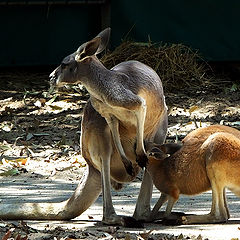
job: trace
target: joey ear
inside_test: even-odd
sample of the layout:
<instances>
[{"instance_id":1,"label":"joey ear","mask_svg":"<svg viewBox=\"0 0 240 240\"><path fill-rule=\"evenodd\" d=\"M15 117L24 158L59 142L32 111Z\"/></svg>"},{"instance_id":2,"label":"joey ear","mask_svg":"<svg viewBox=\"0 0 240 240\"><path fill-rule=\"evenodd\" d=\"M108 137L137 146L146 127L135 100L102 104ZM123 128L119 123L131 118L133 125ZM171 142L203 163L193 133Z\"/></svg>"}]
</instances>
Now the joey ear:
<instances>
[{"instance_id":1,"label":"joey ear","mask_svg":"<svg viewBox=\"0 0 240 240\"><path fill-rule=\"evenodd\" d=\"M154 157L154 158L159 160L163 160L169 156L163 151L159 148L157 147L153 147L149 153L148 154L149 157Z\"/></svg>"},{"instance_id":2,"label":"joey ear","mask_svg":"<svg viewBox=\"0 0 240 240\"><path fill-rule=\"evenodd\" d=\"M164 153L172 155L173 154L179 150L182 146L182 144L172 143L168 143L161 145L160 148Z\"/></svg>"},{"instance_id":3,"label":"joey ear","mask_svg":"<svg viewBox=\"0 0 240 240\"><path fill-rule=\"evenodd\" d=\"M160 148L161 146L161 144L157 144L153 142L149 141L144 141L144 147L147 152L150 152L153 148L157 147L155 148Z\"/></svg>"}]
</instances>

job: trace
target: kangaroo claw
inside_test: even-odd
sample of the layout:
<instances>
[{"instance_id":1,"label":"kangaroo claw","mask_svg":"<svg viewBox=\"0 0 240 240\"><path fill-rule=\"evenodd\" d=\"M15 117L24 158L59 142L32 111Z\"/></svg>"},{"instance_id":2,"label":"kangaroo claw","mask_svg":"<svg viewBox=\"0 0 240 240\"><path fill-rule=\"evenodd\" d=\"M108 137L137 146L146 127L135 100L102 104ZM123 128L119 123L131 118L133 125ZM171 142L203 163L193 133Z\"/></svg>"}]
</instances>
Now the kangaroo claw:
<instances>
[{"instance_id":1,"label":"kangaroo claw","mask_svg":"<svg viewBox=\"0 0 240 240\"><path fill-rule=\"evenodd\" d=\"M137 155L136 161L141 168L143 168L147 166L148 160L147 156L144 154L142 155Z\"/></svg>"}]
</instances>

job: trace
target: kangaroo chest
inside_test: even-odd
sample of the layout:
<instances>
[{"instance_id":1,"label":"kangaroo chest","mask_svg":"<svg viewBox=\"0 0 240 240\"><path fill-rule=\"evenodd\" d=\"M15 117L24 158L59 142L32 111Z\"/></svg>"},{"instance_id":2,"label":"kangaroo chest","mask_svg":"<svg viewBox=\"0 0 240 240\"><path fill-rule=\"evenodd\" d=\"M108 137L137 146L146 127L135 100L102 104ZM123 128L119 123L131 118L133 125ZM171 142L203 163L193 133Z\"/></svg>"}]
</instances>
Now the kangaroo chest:
<instances>
[{"instance_id":1,"label":"kangaroo chest","mask_svg":"<svg viewBox=\"0 0 240 240\"><path fill-rule=\"evenodd\" d=\"M93 97L91 97L91 102L96 111L103 117L106 118L110 118L111 116L112 115L116 117L122 124L123 126L128 127L136 126L136 118L135 114L131 111L127 109L122 107L109 105L109 104L102 101Z\"/></svg>"}]
</instances>

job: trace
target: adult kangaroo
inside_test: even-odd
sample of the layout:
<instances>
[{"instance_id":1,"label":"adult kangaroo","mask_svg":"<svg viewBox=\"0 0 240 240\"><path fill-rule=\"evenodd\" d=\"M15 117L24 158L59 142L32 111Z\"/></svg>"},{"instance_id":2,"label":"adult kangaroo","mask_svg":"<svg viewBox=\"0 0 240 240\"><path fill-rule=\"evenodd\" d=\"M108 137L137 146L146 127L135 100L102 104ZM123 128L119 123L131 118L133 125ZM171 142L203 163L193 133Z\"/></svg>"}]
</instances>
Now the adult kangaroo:
<instances>
[{"instance_id":1,"label":"adult kangaroo","mask_svg":"<svg viewBox=\"0 0 240 240\"><path fill-rule=\"evenodd\" d=\"M8 207L1 205L0 210L0 219L71 219L78 216L91 206L102 191L103 195L103 223L110 224L126 225L125 218L116 214L112 203L111 192L111 185L116 188L120 188L123 183L133 181L140 170L139 163L142 168L147 159L143 141L153 141L160 144L164 142L167 129L167 110L161 80L153 69L137 61L122 62L110 70L105 67L96 56L107 47L111 29L107 28L91 40L83 44L72 54L63 59L62 63L50 75L52 81L58 86L70 83L80 83L85 86L91 97L85 107L82 121L81 142L82 154L86 161L88 166L86 174L74 193L68 200L60 203L25 203ZM146 219L150 212L150 202L152 191L152 181L150 175L145 171L134 215L135 219Z\"/></svg>"},{"instance_id":2,"label":"adult kangaroo","mask_svg":"<svg viewBox=\"0 0 240 240\"><path fill-rule=\"evenodd\" d=\"M199 223L214 223L225 222L230 218L225 193L225 189L227 188L237 195L240 196L240 180L239 176L240 164L240 131L230 127L219 125L213 125L208 127L195 130L186 136L183 140L183 145L181 146L174 144L164 144L160 146L154 144L147 146L148 150L149 158L147 169L152 177L154 185L160 190L161 196L152 211L150 218L151 221L155 219L159 213L158 211L164 202L168 201L167 207L164 216L167 220L170 216L172 208L178 199L180 194L193 195L201 193L212 189L212 207L209 214L201 215L188 215L177 218L176 223L188 224Z\"/></svg>"}]
</instances>

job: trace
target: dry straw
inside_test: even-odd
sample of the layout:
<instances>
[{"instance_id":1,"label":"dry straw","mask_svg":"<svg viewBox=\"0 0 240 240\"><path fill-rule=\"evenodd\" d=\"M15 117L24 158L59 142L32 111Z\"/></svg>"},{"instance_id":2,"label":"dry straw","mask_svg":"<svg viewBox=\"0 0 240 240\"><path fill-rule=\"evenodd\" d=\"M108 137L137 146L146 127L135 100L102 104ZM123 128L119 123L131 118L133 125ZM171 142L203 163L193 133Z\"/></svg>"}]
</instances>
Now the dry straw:
<instances>
[{"instance_id":1,"label":"dry straw","mask_svg":"<svg viewBox=\"0 0 240 240\"><path fill-rule=\"evenodd\" d=\"M181 44L157 44L125 41L114 50L114 51L106 53L101 60L108 69L123 61L130 60L138 60L152 67L158 74L162 80L165 91L178 91L182 89L195 90L205 89L207 88L216 87L215 83L216 83L210 68L207 63L203 61L197 52L186 46Z\"/></svg>"}]
</instances>

